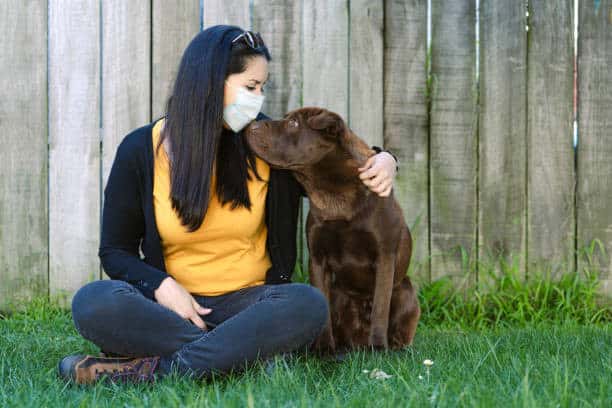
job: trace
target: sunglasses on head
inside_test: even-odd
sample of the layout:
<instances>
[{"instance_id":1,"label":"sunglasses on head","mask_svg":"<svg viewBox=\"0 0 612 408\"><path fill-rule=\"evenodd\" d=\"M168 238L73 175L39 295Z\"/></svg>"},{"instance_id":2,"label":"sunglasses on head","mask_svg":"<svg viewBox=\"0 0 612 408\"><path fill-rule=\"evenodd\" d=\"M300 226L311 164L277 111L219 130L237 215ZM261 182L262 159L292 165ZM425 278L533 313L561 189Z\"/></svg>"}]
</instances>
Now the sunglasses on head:
<instances>
[{"instance_id":1,"label":"sunglasses on head","mask_svg":"<svg viewBox=\"0 0 612 408\"><path fill-rule=\"evenodd\" d=\"M251 47L251 48L256 49L264 45L264 43L259 32L253 32L247 30L242 33L236 37L232 40L232 44L241 39L244 39L245 43Z\"/></svg>"}]
</instances>

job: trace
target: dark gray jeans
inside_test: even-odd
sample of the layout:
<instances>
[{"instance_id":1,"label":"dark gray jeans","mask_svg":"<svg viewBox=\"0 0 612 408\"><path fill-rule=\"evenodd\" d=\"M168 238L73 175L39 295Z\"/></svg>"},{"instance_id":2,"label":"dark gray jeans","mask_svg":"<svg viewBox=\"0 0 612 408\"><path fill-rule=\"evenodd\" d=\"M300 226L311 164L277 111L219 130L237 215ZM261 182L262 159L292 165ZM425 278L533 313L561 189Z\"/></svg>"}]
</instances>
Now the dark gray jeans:
<instances>
[{"instance_id":1,"label":"dark gray jeans","mask_svg":"<svg viewBox=\"0 0 612 408\"><path fill-rule=\"evenodd\" d=\"M286 353L310 345L321 331L327 321L328 305L324 295L317 289L307 284L295 283L256 286L242 289L219 296L193 296L199 304L212 310L211 314L201 316L208 326L208 331L203 330L169 309L147 298L137 289L128 283L117 280L101 280L88 283L78 290L72 301L72 316L78 332L106 352L127 356L161 356L159 367L156 372L159 378L175 370L180 373L204 377L212 373L226 373L233 370L240 370L255 360L268 358L277 353Z\"/></svg>"}]
</instances>

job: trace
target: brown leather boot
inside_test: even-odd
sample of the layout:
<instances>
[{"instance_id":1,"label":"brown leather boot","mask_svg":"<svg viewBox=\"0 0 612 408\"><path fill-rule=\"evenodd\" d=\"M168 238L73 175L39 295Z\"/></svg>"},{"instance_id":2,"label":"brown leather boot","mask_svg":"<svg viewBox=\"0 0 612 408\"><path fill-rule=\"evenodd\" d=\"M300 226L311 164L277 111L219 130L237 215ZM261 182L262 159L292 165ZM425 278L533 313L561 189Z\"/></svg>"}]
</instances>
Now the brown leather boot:
<instances>
[{"instance_id":1,"label":"brown leather boot","mask_svg":"<svg viewBox=\"0 0 612 408\"><path fill-rule=\"evenodd\" d=\"M159 357L142 357L138 358L128 357L101 357L89 355L71 355L62 359L58 365L58 373L60 377L81 384L89 384L105 378L115 383L120 382L151 382L155 379L153 374L159 362Z\"/></svg>"}]
</instances>

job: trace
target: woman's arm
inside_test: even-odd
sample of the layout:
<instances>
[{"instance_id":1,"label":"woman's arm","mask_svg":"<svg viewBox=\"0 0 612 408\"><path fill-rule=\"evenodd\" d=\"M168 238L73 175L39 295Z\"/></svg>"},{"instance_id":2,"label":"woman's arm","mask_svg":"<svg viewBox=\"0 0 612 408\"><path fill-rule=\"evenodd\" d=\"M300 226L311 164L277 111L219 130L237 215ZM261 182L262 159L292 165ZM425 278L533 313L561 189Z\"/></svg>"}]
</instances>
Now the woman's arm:
<instances>
[{"instance_id":1,"label":"woman's arm","mask_svg":"<svg viewBox=\"0 0 612 408\"><path fill-rule=\"evenodd\" d=\"M378 153L369 158L364 165L364 166L358 169L360 172L359 176L363 183L372 191L383 197L389 196L392 190L394 178L398 170L398 162L395 156L389 152L381 149L376 146L371 147Z\"/></svg>"},{"instance_id":2,"label":"woman's arm","mask_svg":"<svg viewBox=\"0 0 612 408\"><path fill-rule=\"evenodd\" d=\"M110 278L125 281L135 286L148 298L155 299L154 292L164 279L170 276L166 272L152 266L140 259L139 250L140 240L144 236L145 222L141 206L140 185L138 173L133 162L134 152L126 138L118 146L105 189L100 242L98 253L104 271Z\"/></svg>"},{"instance_id":3,"label":"woman's arm","mask_svg":"<svg viewBox=\"0 0 612 408\"><path fill-rule=\"evenodd\" d=\"M140 259L139 250L140 240L144 236L145 220L142 212L139 174L133 160L135 153L130 151L129 143L124 139L118 148L104 192L104 201L101 240L98 252L103 268L109 277L129 282L137 288L147 297L172 310L185 319L189 319L197 326L205 330L208 329L200 316L210 313L212 309L202 308L188 291L177 282L166 272L152 266Z\"/></svg>"}]
</instances>

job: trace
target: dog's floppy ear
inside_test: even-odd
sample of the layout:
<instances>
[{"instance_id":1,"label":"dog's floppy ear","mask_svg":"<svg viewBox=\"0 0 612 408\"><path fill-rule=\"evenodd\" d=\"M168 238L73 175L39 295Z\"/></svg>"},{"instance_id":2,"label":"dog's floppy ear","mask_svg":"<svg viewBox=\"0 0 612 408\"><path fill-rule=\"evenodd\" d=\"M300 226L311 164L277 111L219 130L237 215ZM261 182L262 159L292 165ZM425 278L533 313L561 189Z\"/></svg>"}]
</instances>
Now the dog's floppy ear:
<instances>
[{"instance_id":1,"label":"dog's floppy ear","mask_svg":"<svg viewBox=\"0 0 612 408\"><path fill-rule=\"evenodd\" d=\"M307 123L312 129L319 130L325 130L348 154L360 163L364 163L370 155L371 151L368 146L351 131L342 118L336 113L323 109L321 112L307 119Z\"/></svg>"},{"instance_id":2,"label":"dog's floppy ear","mask_svg":"<svg viewBox=\"0 0 612 408\"><path fill-rule=\"evenodd\" d=\"M344 133L345 129L345 125L343 119L337 114L333 112L326 110L322 109L319 113L308 118L307 121L308 126L316 130L326 130L330 133L335 134L340 134Z\"/></svg>"}]
</instances>

